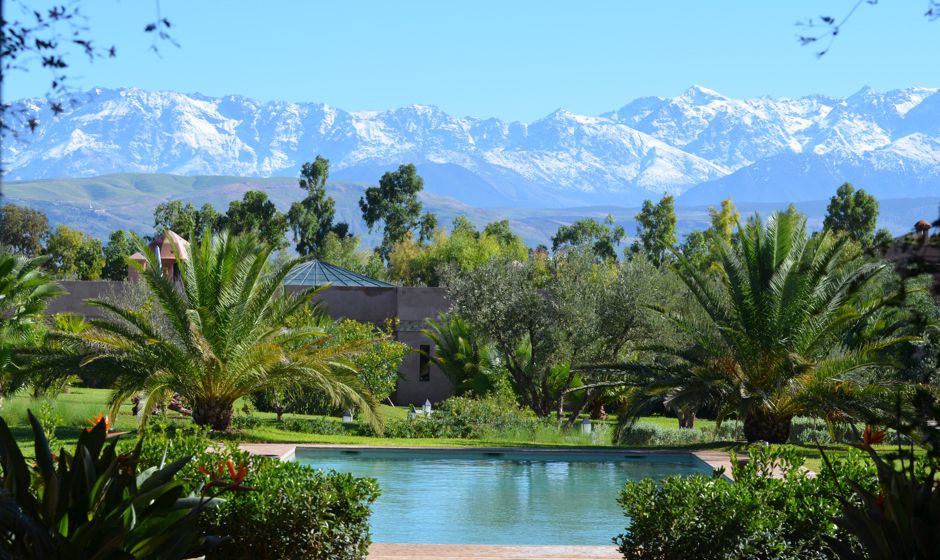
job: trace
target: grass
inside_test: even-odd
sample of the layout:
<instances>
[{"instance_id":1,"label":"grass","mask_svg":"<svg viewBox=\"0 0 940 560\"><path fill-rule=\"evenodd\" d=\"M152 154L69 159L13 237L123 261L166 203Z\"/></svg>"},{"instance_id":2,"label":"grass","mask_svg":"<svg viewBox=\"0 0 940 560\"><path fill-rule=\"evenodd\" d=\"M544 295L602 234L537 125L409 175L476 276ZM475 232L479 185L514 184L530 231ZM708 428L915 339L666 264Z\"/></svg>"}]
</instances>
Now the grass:
<instances>
[{"instance_id":1,"label":"grass","mask_svg":"<svg viewBox=\"0 0 940 560\"><path fill-rule=\"evenodd\" d=\"M253 411L250 415L261 420L261 425L224 435L221 439L249 442L311 443L353 445L468 447L610 447L610 429L602 436L583 434L577 429L563 433L549 425L533 431L488 433L479 439L435 438L397 438L369 437L345 434L331 435L289 431L279 427L274 413ZM27 420L26 410L31 410L36 414L43 412L54 417L55 435L62 445L69 446L74 444L83 428L88 426L97 414L107 414L110 408L108 404L109 390L77 387L52 399L36 399L21 394L4 401L0 413L10 426L20 446L27 454L32 454L32 433ZM718 441L683 445L668 446L668 449L734 451L743 452L744 444L740 442ZM137 431L139 419L131 415L131 405L127 403L121 406L120 413L112 422L112 429L133 434ZM823 468L820 450L815 445L788 445L806 459L806 467L817 472ZM676 418L650 416L638 420L637 425L661 428L677 428ZM408 408L381 405L380 412L385 421L407 418ZM338 423L342 420L334 417L285 414L284 419L319 419ZM830 445L822 447L826 452L839 453L847 449L846 445ZM716 424L709 420L696 420L696 428L712 429ZM887 452L897 450L893 445L878 446ZM242 414L243 401L236 404L236 414ZM175 416L180 421L187 421L185 417ZM611 427L613 423L609 420L606 426Z\"/></svg>"}]
</instances>

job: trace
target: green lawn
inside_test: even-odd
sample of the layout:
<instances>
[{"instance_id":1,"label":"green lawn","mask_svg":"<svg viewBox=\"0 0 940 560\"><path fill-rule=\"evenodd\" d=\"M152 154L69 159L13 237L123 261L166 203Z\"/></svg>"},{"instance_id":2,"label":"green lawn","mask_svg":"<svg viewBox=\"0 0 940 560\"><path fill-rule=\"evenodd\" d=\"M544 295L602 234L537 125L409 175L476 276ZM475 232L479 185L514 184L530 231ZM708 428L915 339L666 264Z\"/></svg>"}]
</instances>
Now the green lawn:
<instances>
[{"instance_id":1,"label":"green lawn","mask_svg":"<svg viewBox=\"0 0 940 560\"><path fill-rule=\"evenodd\" d=\"M320 443L329 444L402 446L473 446L584 447L609 447L609 437L596 440L575 430L569 433L562 433L550 427L537 433L513 434L502 433L475 440L434 438L392 438L315 434L283 430L275 421L275 414L255 411L250 414L263 422L260 426L231 433L222 438L250 442ZM107 414L110 408L108 404L109 391L104 389L72 388L69 393L64 393L53 399L35 399L22 395L7 399L0 410L0 414L13 429L14 434L24 451L31 454L32 438L26 415L27 408L36 413L44 408L57 418L55 436L65 445L74 444L82 428L89 426L96 415ZM112 420L112 428L118 431L136 432L139 419L131 415L131 404L123 404L117 418ZM792 445L794 449L807 458L807 467L818 471L821 467L820 451L815 447L803 445ZM744 445L733 442L713 442L673 447L691 450L709 449L716 450L727 450ZM651 416L640 419L637 424L665 428L677 428L677 419L661 416ZM381 405L381 414L386 421L406 419L408 407L396 407ZM339 423L342 419L333 417L285 414L284 419L305 419L318 418ZM697 420L696 428L713 428L715 422L708 420ZM828 450L839 453L846 446L828 446ZM170 417L182 422L189 421L184 417L175 414ZM241 414L242 402L236 405L236 413Z\"/></svg>"}]
</instances>

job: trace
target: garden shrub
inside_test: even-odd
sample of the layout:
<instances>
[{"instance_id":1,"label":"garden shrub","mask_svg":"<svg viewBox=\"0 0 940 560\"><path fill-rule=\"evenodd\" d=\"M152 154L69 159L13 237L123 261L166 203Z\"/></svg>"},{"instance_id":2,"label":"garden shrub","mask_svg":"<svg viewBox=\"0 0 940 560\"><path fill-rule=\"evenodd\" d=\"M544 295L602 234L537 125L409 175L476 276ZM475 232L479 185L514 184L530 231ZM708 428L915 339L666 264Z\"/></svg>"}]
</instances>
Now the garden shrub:
<instances>
[{"instance_id":1,"label":"garden shrub","mask_svg":"<svg viewBox=\"0 0 940 560\"><path fill-rule=\"evenodd\" d=\"M637 425L621 432L618 442L623 445L644 446L677 446L694 444L706 441L711 441L711 434L707 434L700 429L689 429L667 428L643 425Z\"/></svg>"},{"instance_id":2,"label":"garden shrub","mask_svg":"<svg viewBox=\"0 0 940 560\"><path fill-rule=\"evenodd\" d=\"M751 450L747 464L735 468L735 482L730 482L719 474L668 477L660 482L649 479L627 483L618 500L631 522L626 532L615 539L624 558L630 560L669 560L683 558L706 560L733 560L754 559L805 560L833 558L823 537L831 535L850 543L850 536L838 532L832 520L841 510L837 496L839 480L853 480L877 486L873 464L854 451L834 461L834 473L826 473L813 477L802 466L802 459L789 449L762 447ZM775 466L784 472L782 479L770 476Z\"/></svg>"},{"instance_id":3,"label":"garden shrub","mask_svg":"<svg viewBox=\"0 0 940 560\"><path fill-rule=\"evenodd\" d=\"M330 420L319 418L312 418L308 419L285 419L280 426L284 430L303 433L331 435L339 435L347 433L342 423Z\"/></svg>"},{"instance_id":4,"label":"garden shrub","mask_svg":"<svg viewBox=\"0 0 940 560\"><path fill-rule=\"evenodd\" d=\"M513 401L497 394L491 394L484 397L465 396L461 397L452 397L442 402L433 411L430 417L418 416L413 419L386 423L384 436L399 438L443 438L480 439L486 434L498 434L504 432L521 432L537 430L544 423L539 418ZM369 426L359 426L358 435L371 436L375 434Z\"/></svg>"},{"instance_id":5,"label":"garden shrub","mask_svg":"<svg viewBox=\"0 0 940 560\"><path fill-rule=\"evenodd\" d=\"M375 479L357 478L347 473L325 472L297 463L261 457L251 457L244 485L253 489L232 497L205 517L208 530L233 537L207 556L207 560L236 559L266 559L301 558L315 560L356 560L366 558L371 541L369 525L370 507L380 493Z\"/></svg>"},{"instance_id":6,"label":"garden shrub","mask_svg":"<svg viewBox=\"0 0 940 560\"><path fill-rule=\"evenodd\" d=\"M537 428L541 421L531 412L521 407L513 401L496 395L489 395L485 397L453 397L442 402L429 420L437 426L438 437L464 438L468 439L479 438L486 432L518 431Z\"/></svg>"},{"instance_id":7,"label":"garden shrub","mask_svg":"<svg viewBox=\"0 0 940 560\"><path fill-rule=\"evenodd\" d=\"M257 428L262 425L262 420L256 416L246 415L237 415L233 417L232 424L233 427L240 430Z\"/></svg>"},{"instance_id":8,"label":"garden shrub","mask_svg":"<svg viewBox=\"0 0 940 560\"><path fill-rule=\"evenodd\" d=\"M618 431L618 441L621 445L642 446L683 446L718 441L737 441L743 438L741 422L726 419L719 427L702 427L695 429L681 429L677 427L665 427L636 424L631 427ZM857 441L859 433L864 429L864 425L853 426L846 423L835 425L835 439L822 419L808 417L794 417L788 443L806 445L842 443L849 443ZM910 443L910 439L891 430L886 439L885 443Z\"/></svg>"},{"instance_id":9,"label":"garden shrub","mask_svg":"<svg viewBox=\"0 0 940 560\"><path fill-rule=\"evenodd\" d=\"M347 474L325 472L297 463L250 455L237 449L234 444L224 445L210 439L208 430L191 425L176 425L154 421L147 428L141 455L143 466L155 465L187 455L194 455L193 466L180 472L178 476L193 491L198 491L208 480L199 467L211 473L226 469L229 460L235 468L246 466L248 472L241 484L252 490L227 494L225 502L203 516L204 529L208 534L228 535L232 538L207 556L207 560L303 558L317 560L351 560L365 558L370 541L369 526L370 507L380 493L374 479L360 479Z\"/></svg>"}]
</instances>

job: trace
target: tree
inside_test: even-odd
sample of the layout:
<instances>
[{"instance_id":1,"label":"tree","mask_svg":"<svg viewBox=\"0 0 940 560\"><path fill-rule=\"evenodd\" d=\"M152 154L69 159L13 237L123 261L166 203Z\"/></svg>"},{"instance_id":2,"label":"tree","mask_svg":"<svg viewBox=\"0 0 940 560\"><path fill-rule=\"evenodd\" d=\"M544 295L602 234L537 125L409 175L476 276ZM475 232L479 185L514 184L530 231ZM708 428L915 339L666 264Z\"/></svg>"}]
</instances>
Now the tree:
<instances>
[{"instance_id":1,"label":"tree","mask_svg":"<svg viewBox=\"0 0 940 560\"><path fill-rule=\"evenodd\" d=\"M635 245L634 250L642 249L650 261L658 266L664 262L677 241L676 234L676 217L674 209L674 199L672 195L664 195L660 202L654 205L650 200L645 200L642 209L635 217L637 224L637 233L639 240L639 246Z\"/></svg>"},{"instance_id":2,"label":"tree","mask_svg":"<svg viewBox=\"0 0 940 560\"><path fill-rule=\"evenodd\" d=\"M875 233L872 242L872 246L875 247L884 248L890 246L894 241L894 237L888 229L884 228L879 228Z\"/></svg>"},{"instance_id":3,"label":"tree","mask_svg":"<svg viewBox=\"0 0 940 560\"><path fill-rule=\"evenodd\" d=\"M648 274L659 270L639 258L621 267L606 263L597 263L592 253L571 251L547 263L548 271L541 271L542 262L536 259L524 262L493 258L470 271L461 271L452 265L445 270L444 281L451 306L450 314L461 318L472 332L476 346L491 344L509 375L510 383L520 402L543 417L551 413L564 414L563 406L568 394L583 388L569 422L600 394L602 387L612 384L611 375L623 376L597 364L606 364L633 353L633 342L644 341L646 306L663 299L660 295L652 296L660 282Z\"/></svg>"},{"instance_id":4,"label":"tree","mask_svg":"<svg viewBox=\"0 0 940 560\"><path fill-rule=\"evenodd\" d=\"M104 265L102 273L103 278L114 281L122 281L127 279L128 273L128 265L125 259L133 254L136 250L139 240L138 236L133 233L128 233L122 228L111 233L107 244L104 249Z\"/></svg>"},{"instance_id":5,"label":"tree","mask_svg":"<svg viewBox=\"0 0 940 560\"><path fill-rule=\"evenodd\" d=\"M386 275L383 260L373 251L360 250L360 238L356 236L341 236L331 231L323 240L318 258L325 262L336 265L378 280L384 280Z\"/></svg>"},{"instance_id":6,"label":"tree","mask_svg":"<svg viewBox=\"0 0 940 560\"><path fill-rule=\"evenodd\" d=\"M418 238L420 243L424 243L430 240L433 236L438 227L438 223L436 215L430 212L425 212L420 219L418 226Z\"/></svg>"},{"instance_id":7,"label":"tree","mask_svg":"<svg viewBox=\"0 0 940 560\"><path fill-rule=\"evenodd\" d=\"M64 277L73 277L82 280L94 280L99 278L105 263L101 241L64 225L59 225L49 237L47 241L46 252L50 257L49 263L57 275Z\"/></svg>"},{"instance_id":8,"label":"tree","mask_svg":"<svg viewBox=\"0 0 940 560\"><path fill-rule=\"evenodd\" d=\"M556 233L552 238L552 249L555 253L561 248L568 246L592 250L596 258L600 260L617 260L617 253L616 248L626 235L622 226L614 226L614 219L612 215L608 215L603 224L591 219L585 219L579 220L570 225L563 225L559 227Z\"/></svg>"},{"instance_id":9,"label":"tree","mask_svg":"<svg viewBox=\"0 0 940 560\"><path fill-rule=\"evenodd\" d=\"M710 239L707 231L691 231L686 237L684 241L678 250L681 255L700 270L704 270L708 268L711 262L712 255Z\"/></svg>"},{"instance_id":10,"label":"tree","mask_svg":"<svg viewBox=\"0 0 940 560\"><path fill-rule=\"evenodd\" d=\"M101 300L89 300L89 304L105 311L107 318L96 321L91 332L60 335L80 345L73 353L75 360L87 367L116 373L111 402L114 412L134 394L145 394L144 412L178 392L192 404L194 422L222 431L230 426L235 400L252 393L273 388L316 387L338 405L357 407L378 426L377 403L357 378L351 361L361 349L353 345L329 346L323 329L310 324L297 329L287 326L306 310L318 290L312 289L293 295L282 290L283 279L301 260L292 260L269 270L269 258L273 249L252 235L234 236L224 233L192 244L189 261L176 260L181 272L180 287L163 275L155 254L144 246L138 247L147 257L146 266L134 264L156 301L157 318Z\"/></svg>"},{"instance_id":11,"label":"tree","mask_svg":"<svg viewBox=\"0 0 940 560\"><path fill-rule=\"evenodd\" d=\"M205 231L218 232L222 217L211 203L206 202L199 210L195 212L194 220L195 228L194 234L196 239L199 239ZM176 233L190 234L187 231L179 232Z\"/></svg>"},{"instance_id":12,"label":"tree","mask_svg":"<svg viewBox=\"0 0 940 560\"><path fill-rule=\"evenodd\" d=\"M0 398L8 396L17 390L26 382L25 369L15 366L13 358L13 350L18 346L27 343L35 337L37 329L42 323L47 302L65 292L60 287L49 279L43 269L49 257L37 257L28 259L20 256L0 253Z\"/></svg>"},{"instance_id":13,"label":"tree","mask_svg":"<svg viewBox=\"0 0 940 560\"><path fill-rule=\"evenodd\" d=\"M238 235L246 233L255 233L260 240L276 249L280 249L288 246L285 236L288 228L287 217L279 211L264 191L249 191L244 194L242 201L232 201L225 215L220 218L219 225L221 229L227 229L231 234Z\"/></svg>"},{"instance_id":14,"label":"tree","mask_svg":"<svg viewBox=\"0 0 940 560\"><path fill-rule=\"evenodd\" d=\"M521 238L513 232L508 219L492 222L484 226L483 235L491 236L504 246L524 244Z\"/></svg>"},{"instance_id":15,"label":"tree","mask_svg":"<svg viewBox=\"0 0 940 560\"><path fill-rule=\"evenodd\" d=\"M664 365L643 365L636 402L664 396L673 407L709 405L716 408L721 418L737 413L743 420L746 440L786 443L794 415L812 413L824 416L847 413L842 405L868 385L863 373L885 361L882 351L905 340L877 327L876 316L892 295L865 293L887 265L858 262L857 251L850 250L850 240L826 231L811 240L807 238L804 218L794 212L778 212L764 224L756 218L740 229L738 244L721 243L719 255L722 272L717 283L681 255L676 270L699 307L684 306L674 312L662 310L686 337L686 343L664 351Z\"/></svg>"},{"instance_id":16,"label":"tree","mask_svg":"<svg viewBox=\"0 0 940 560\"><path fill-rule=\"evenodd\" d=\"M415 241L410 234L395 244L388 258L388 273L390 278L405 285L414 286L422 285L433 286L440 286L442 270L447 266L452 266L461 271L469 271L492 259L515 261L525 261L528 257L528 251L521 239L511 233L498 231L494 234L480 233L464 216L458 216L454 219L449 236L446 231L438 230L427 245Z\"/></svg>"},{"instance_id":17,"label":"tree","mask_svg":"<svg viewBox=\"0 0 940 560\"><path fill-rule=\"evenodd\" d=\"M740 213L730 197L721 202L721 209L717 210L711 207L709 209L709 215L711 223L711 231L715 239L722 240L729 243L740 220Z\"/></svg>"},{"instance_id":18,"label":"tree","mask_svg":"<svg viewBox=\"0 0 940 560\"><path fill-rule=\"evenodd\" d=\"M711 224L707 230L690 232L678 251L699 269L705 271L718 271L718 255L720 243L733 243L734 231L740 221L740 214L730 198L723 200L719 211L710 206L708 210Z\"/></svg>"},{"instance_id":19,"label":"tree","mask_svg":"<svg viewBox=\"0 0 940 560\"><path fill-rule=\"evenodd\" d=\"M0 246L7 246L15 253L29 257L33 257L40 254L42 250L42 242L49 233L49 226L47 218L42 212L12 204L5 204L0 209Z\"/></svg>"},{"instance_id":20,"label":"tree","mask_svg":"<svg viewBox=\"0 0 940 560\"><path fill-rule=\"evenodd\" d=\"M857 190L849 183L844 183L837 190L836 194L830 199L823 225L824 229L840 234L846 235L859 243L864 247L870 247L873 241L879 210L879 205L874 196L868 194L862 189Z\"/></svg>"},{"instance_id":21,"label":"tree","mask_svg":"<svg viewBox=\"0 0 940 560\"><path fill-rule=\"evenodd\" d=\"M171 230L185 237L192 236L194 241L200 239L202 235L207 229L211 232L218 232L222 218L214 207L210 203L206 203L198 210L190 203L183 204L181 200L172 200L157 205L154 210L154 227L156 235L161 235L167 230Z\"/></svg>"},{"instance_id":22,"label":"tree","mask_svg":"<svg viewBox=\"0 0 940 560\"><path fill-rule=\"evenodd\" d=\"M185 236L196 232L197 214L198 212L191 203L184 204L179 200L173 200L156 205L154 211L154 227L156 235L160 235L167 230L171 230Z\"/></svg>"},{"instance_id":23,"label":"tree","mask_svg":"<svg viewBox=\"0 0 940 560\"><path fill-rule=\"evenodd\" d=\"M421 331L434 344L435 354L429 357L443 372L454 386L456 395L472 394L478 396L482 396L497 389L497 384L502 371L497 354L492 344L488 343L460 316L442 313L436 320L431 319L427 320L428 328Z\"/></svg>"},{"instance_id":24,"label":"tree","mask_svg":"<svg viewBox=\"0 0 940 560\"><path fill-rule=\"evenodd\" d=\"M513 388L521 402L541 416L546 416L556 408L559 380L568 375L559 327L566 318L557 315L550 299L544 296L533 282L531 267L526 265L517 266L494 258L474 270L461 272L452 267L445 272L445 284L451 305L450 313L462 318L485 340L493 344L509 374Z\"/></svg>"},{"instance_id":25,"label":"tree","mask_svg":"<svg viewBox=\"0 0 940 560\"><path fill-rule=\"evenodd\" d=\"M358 203L370 232L380 222L384 222L383 239L379 251L386 260L394 244L404 238L418 226L422 207L416 195L423 189L423 181L413 164L400 165L397 171L387 172L382 176L377 187L369 187Z\"/></svg>"},{"instance_id":26,"label":"tree","mask_svg":"<svg viewBox=\"0 0 940 560\"><path fill-rule=\"evenodd\" d=\"M348 236L348 224L340 223L334 225L335 207L334 199L326 195L326 185L329 174L329 160L318 155L313 163L303 163L299 185L307 194L303 200L292 204L287 217L296 245L297 252L301 255L312 254L322 259L322 246L326 237L332 232L338 237L342 238Z\"/></svg>"}]
</instances>

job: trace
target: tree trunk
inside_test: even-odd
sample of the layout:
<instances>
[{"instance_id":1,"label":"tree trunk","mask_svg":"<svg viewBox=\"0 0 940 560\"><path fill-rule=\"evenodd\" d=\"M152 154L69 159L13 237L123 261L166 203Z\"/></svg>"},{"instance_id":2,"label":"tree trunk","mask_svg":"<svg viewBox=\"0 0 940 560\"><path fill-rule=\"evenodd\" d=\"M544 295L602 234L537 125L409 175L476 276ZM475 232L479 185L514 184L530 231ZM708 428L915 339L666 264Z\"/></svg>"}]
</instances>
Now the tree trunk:
<instances>
[{"instance_id":1,"label":"tree trunk","mask_svg":"<svg viewBox=\"0 0 940 560\"><path fill-rule=\"evenodd\" d=\"M696 414L694 411L690 411L676 410L680 430L681 429L693 429L696 418Z\"/></svg>"},{"instance_id":2,"label":"tree trunk","mask_svg":"<svg viewBox=\"0 0 940 560\"><path fill-rule=\"evenodd\" d=\"M593 393L592 391L588 390L584 394L579 402L569 415L564 427L565 429L569 429L573 427L576 420L588 405Z\"/></svg>"},{"instance_id":3,"label":"tree trunk","mask_svg":"<svg viewBox=\"0 0 940 560\"><path fill-rule=\"evenodd\" d=\"M227 430L231 424L233 415L233 406L231 402L215 399L205 399L203 400L195 400L193 404L192 417L195 424L200 425L209 425L213 430L222 431Z\"/></svg>"},{"instance_id":4,"label":"tree trunk","mask_svg":"<svg viewBox=\"0 0 940 560\"><path fill-rule=\"evenodd\" d=\"M744 435L747 442L764 441L775 444L787 443L790 435L792 422L792 416L786 416L776 415L763 410L756 410L752 409L746 414L743 424Z\"/></svg>"}]
</instances>

